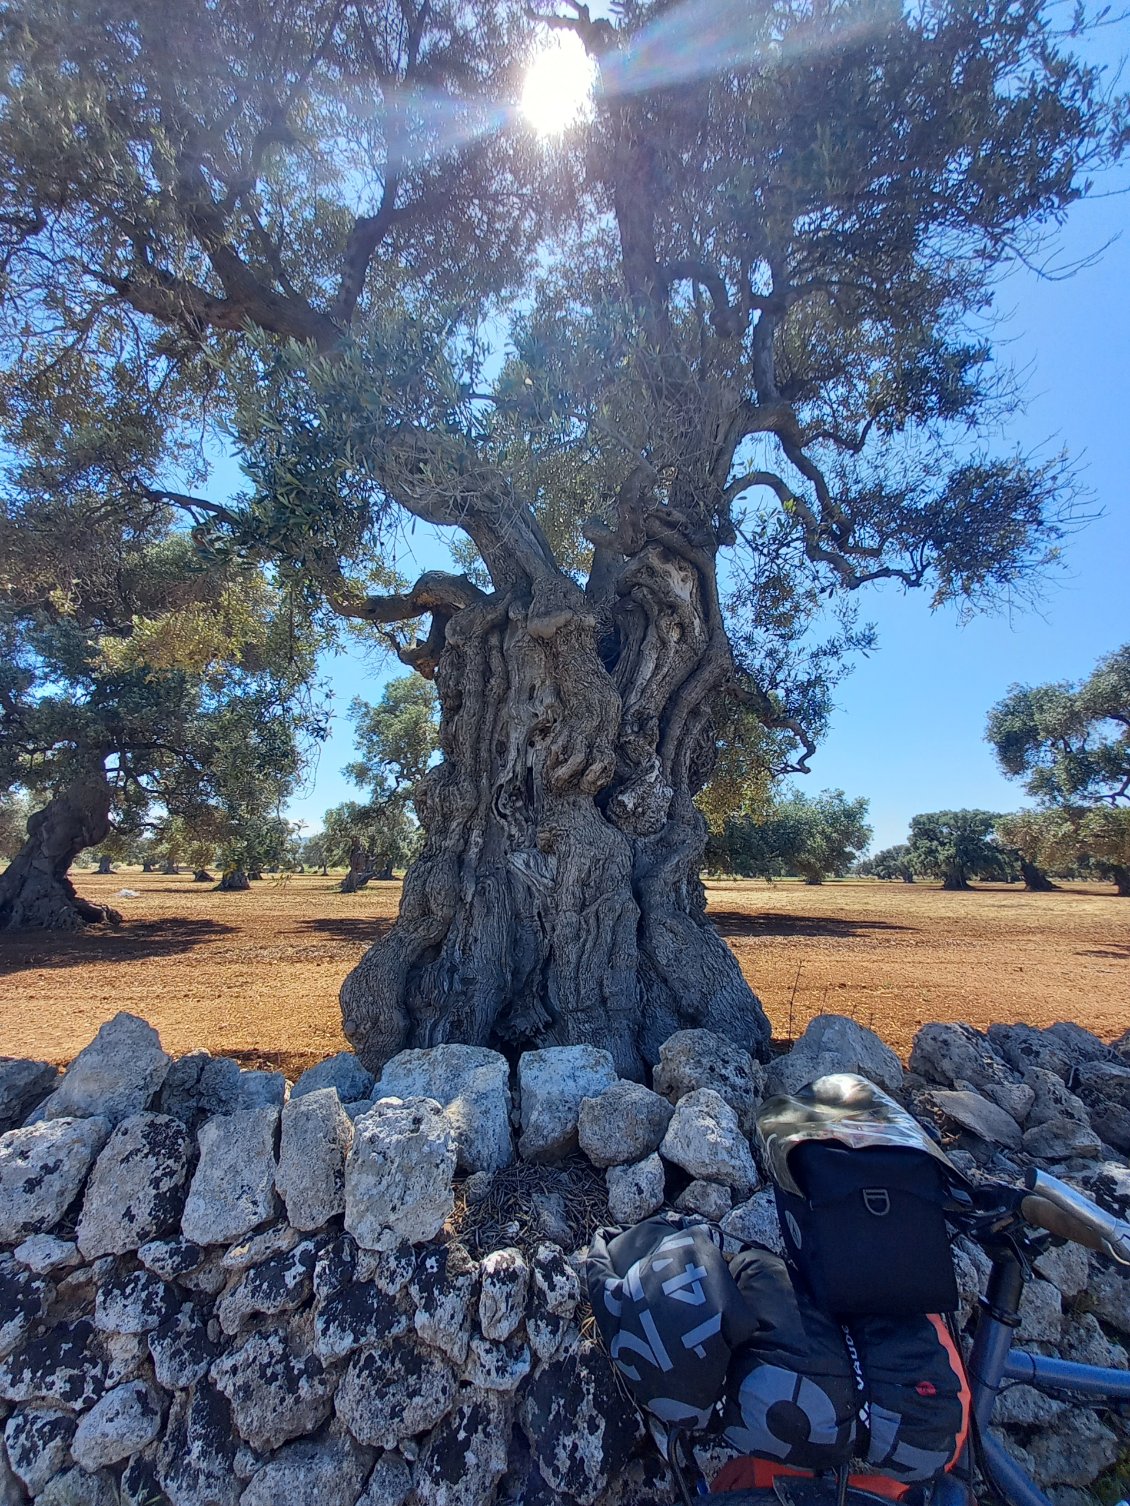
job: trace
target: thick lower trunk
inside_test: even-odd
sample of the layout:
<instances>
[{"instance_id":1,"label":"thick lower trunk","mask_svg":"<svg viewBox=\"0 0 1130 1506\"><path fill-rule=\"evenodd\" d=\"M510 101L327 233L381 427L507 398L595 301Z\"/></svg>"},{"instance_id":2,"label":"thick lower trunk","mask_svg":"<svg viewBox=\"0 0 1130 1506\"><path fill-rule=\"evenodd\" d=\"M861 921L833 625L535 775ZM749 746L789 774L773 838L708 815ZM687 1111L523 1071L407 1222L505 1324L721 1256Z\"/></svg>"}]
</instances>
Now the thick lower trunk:
<instances>
[{"instance_id":1,"label":"thick lower trunk","mask_svg":"<svg viewBox=\"0 0 1130 1506\"><path fill-rule=\"evenodd\" d=\"M179 876L179 868L177 864L167 859L162 865L161 871L164 876Z\"/></svg>"},{"instance_id":2,"label":"thick lower trunk","mask_svg":"<svg viewBox=\"0 0 1130 1506\"><path fill-rule=\"evenodd\" d=\"M217 891L228 892L247 891L250 887L250 882L247 874L241 866L229 869L225 869L216 887Z\"/></svg>"},{"instance_id":3,"label":"thick lower trunk","mask_svg":"<svg viewBox=\"0 0 1130 1506\"><path fill-rule=\"evenodd\" d=\"M98 872L99 875L109 875L113 872L111 860L108 856L102 856L99 861Z\"/></svg>"},{"instance_id":4,"label":"thick lower trunk","mask_svg":"<svg viewBox=\"0 0 1130 1506\"><path fill-rule=\"evenodd\" d=\"M1035 892L1052 892L1057 890L1058 886L1054 884L1045 872L1036 865L1020 858L1020 865L1022 877L1027 890Z\"/></svg>"},{"instance_id":5,"label":"thick lower trunk","mask_svg":"<svg viewBox=\"0 0 1130 1506\"><path fill-rule=\"evenodd\" d=\"M1116 886L1116 897L1130 897L1130 866L1124 865L1111 865L1111 874Z\"/></svg>"},{"instance_id":6,"label":"thick lower trunk","mask_svg":"<svg viewBox=\"0 0 1130 1506\"><path fill-rule=\"evenodd\" d=\"M345 1032L371 1071L402 1049L458 1040L508 1050L586 1043L609 1049L621 1074L638 1078L673 1031L707 1026L764 1055L769 1025L730 951L707 919L700 875L707 829L692 800L714 761L710 701L730 665L708 577L686 559L652 546L627 562L607 614L598 623L581 591L563 578L541 583L525 599L513 591L460 610L450 620L437 668L443 762L429 771L416 800L427 842L406 876L398 921L346 979L341 993Z\"/></svg>"},{"instance_id":7,"label":"thick lower trunk","mask_svg":"<svg viewBox=\"0 0 1130 1506\"><path fill-rule=\"evenodd\" d=\"M364 888L372 876L367 851L356 842L351 846L349 868L341 884L341 893L356 893Z\"/></svg>"},{"instance_id":8,"label":"thick lower trunk","mask_svg":"<svg viewBox=\"0 0 1130 1506\"><path fill-rule=\"evenodd\" d=\"M943 890L954 891L964 891L969 890L970 886L963 871L959 869L952 869L945 873L942 886Z\"/></svg>"},{"instance_id":9,"label":"thick lower trunk","mask_svg":"<svg viewBox=\"0 0 1130 1506\"><path fill-rule=\"evenodd\" d=\"M214 876L205 869L201 868L195 870L193 876L193 882L202 883L214 882Z\"/></svg>"},{"instance_id":10,"label":"thick lower trunk","mask_svg":"<svg viewBox=\"0 0 1130 1506\"><path fill-rule=\"evenodd\" d=\"M149 860L144 860L141 866L143 874L149 874L155 871L155 866L153 862Z\"/></svg>"},{"instance_id":11,"label":"thick lower trunk","mask_svg":"<svg viewBox=\"0 0 1130 1506\"><path fill-rule=\"evenodd\" d=\"M67 874L77 854L107 839L111 825L109 815L111 794L101 769L74 782L28 819L25 845L0 878L0 929L42 929L75 931L92 924L119 924L122 916L115 910L80 898Z\"/></svg>"},{"instance_id":12,"label":"thick lower trunk","mask_svg":"<svg viewBox=\"0 0 1130 1506\"><path fill-rule=\"evenodd\" d=\"M262 870L257 868L249 868L247 875L250 881L259 881L263 878Z\"/></svg>"}]
</instances>

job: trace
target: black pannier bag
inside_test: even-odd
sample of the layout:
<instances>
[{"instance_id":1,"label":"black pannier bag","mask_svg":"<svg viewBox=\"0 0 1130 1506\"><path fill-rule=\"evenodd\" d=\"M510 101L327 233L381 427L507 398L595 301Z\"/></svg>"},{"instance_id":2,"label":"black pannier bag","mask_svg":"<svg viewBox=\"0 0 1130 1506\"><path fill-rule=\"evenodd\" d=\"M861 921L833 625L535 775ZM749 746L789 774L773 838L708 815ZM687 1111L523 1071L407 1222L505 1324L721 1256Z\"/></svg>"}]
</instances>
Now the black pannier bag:
<instances>
[{"instance_id":1,"label":"black pannier bag","mask_svg":"<svg viewBox=\"0 0 1130 1506\"><path fill-rule=\"evenodd\" d=\"M813 1471L835 1470L853 1460L906 1485L930 1480L953 1465L965 1442L969 1420L970 1393L961 1357L941 1318L936 1315L896 1318L854 1317L842 1326L793 1286L785 1262L769 1252L755 1249L741 1252L731 1263L731 1273L757 1321L756 1329L734 1355L727 1384L722 1424L724 1439L740 1451L791 1468Z\"/></svg>"},{"instance_id":2,"label":"black pannier bag","mask_svg":"<svg viewBox=\"0 0 1130 1506\"><path fill-rule=\"evenodd\" d=\"M757 1116L757 1129L774 1183L779 1219L788 1258L813 1300L827 1312L839 1316L862 1314L898 1316L953 1312L959 1300L944 1207L965 1180L909 1113L868 1080L853 1073L827 1074L795 1093L765 1100Z\"/></svg>"},{"instance_id":3,"label":"black pannier bag","mask_svg":"<svg viewBox=\"0 0 1130 1506\"><path fill-rule=\"evenodd\" d=\"M731 1262L731 1272L756 1322L756 1329L735 1355L728 1378L722 1424L725 1440L742 1452L794 1468L813 1470L837 1469L853 1456L858 1396L842 1327L794 1288L785 1262L761 1248L741 1251Z\"/></svg>"},{"instance_id":4,"label":"black pannier bag","mask_svg":"<svg viewBox=\"0 0 1130 1506\"><path fill-rule=\"evenodd\" d=\"M585 1264L586 1285L596 1321L614 1364L624 1377L638 1406L662 1422L693 1430L705 1427L723 1393L732 1353L750 1334L754 1321L723 1257L718 1230L673 1216L658 1215L622 1232L599 1229L591 1241Z\"/></svg>"}]
</instances>

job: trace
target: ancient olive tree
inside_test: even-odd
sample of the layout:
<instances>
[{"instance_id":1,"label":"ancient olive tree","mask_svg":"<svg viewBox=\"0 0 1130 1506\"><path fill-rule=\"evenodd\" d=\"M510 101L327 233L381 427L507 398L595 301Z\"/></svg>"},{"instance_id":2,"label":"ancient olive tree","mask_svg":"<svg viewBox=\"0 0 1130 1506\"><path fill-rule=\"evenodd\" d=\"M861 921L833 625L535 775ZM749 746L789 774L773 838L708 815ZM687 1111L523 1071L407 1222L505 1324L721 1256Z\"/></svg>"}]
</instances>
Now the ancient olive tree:
<instances>
[{"instance_id":1,"label":"ancient olive tree","mask_svg":"<svg viewBox=\"0 0 1130 1506\"><path fill-rule=\"evenodd\" d=\"M344 854L348 869L342 884L342 892L356 892L373 877L392 878L392 869L408 863L418 847L419 827L413 797L438 749L438 706L433 685L416 673L391 680L375 705L356 697L349 709L359 756L342 771L368 793L366 803L348 802L326 814L325 823L335 862L343 844L333 836L338 829L348 830Z\"/></svg>"},{"instance_id":2,"label":"ancient olive tree","mask_svg":"<svg viewBox=\"0 0 1130 1506\"><path fill-rule=\"evenodd\" d=\"M789 788L770 799L764 810L755 816L740 816L727 820L720 831L710 833L706 847L710 867L751 877L799 876L810 885L821 884L827 877L846 875L872 836L866 819L869 803L864 796L849 800L841 790L826 790L812 798Z\"/></svg>"},{"instance_id":3,"label":"ancient olive tree","mask_svg":"<svg viewBox=\"0 0 1130 1506\"><path fill-rule=\"evenodd\" d=\"M1130 896L1130 643L1103 657L1088 678L1079 683L1057 682L1032 687L1016 685L990 710L986 735L1005 774L1020 781L1041 808L1012 818L1007 839L1024 836L1032 855L1030 861L1044 866L1068 866L1086 856L1113 878L1119 895Z\"/></svg>"},{"instance_id":4,"label":"ancient olive tree","mask_svg":"<svg viewBox=\"0 0 1130 1506\"><path fill-rule=\"evenodd\" d=\"M143 515L119 499L73 487L57 491L52 477L10 469L0 508L0 788L21 789L36 797L22 841L0 879L0 927L64 929L118 919L115 911L79 897L67 873L79 853L98 847L107 857L147 831L157 834L177 820L190 827L201 810L223 809L246 820L233 772L271 782L284 796L299 771L306 687L314 665L311 646L296 651L287 603L255 567L234 564L220 572L204 570L189 540L172 526L170 509L151 506Z\"/></svg>"},{"instance_id":5,"label":"ancient olive tree","mask_svg":"<svg viewBox=\"0 0 1130 1506\"><path fill-rule=\"evenodd\" d=\"M1122 145L1121 111L1038 2L843 0L831 5L622 1L607 21L574 4L540 22L517 3L301 0L281 8L206 0L6 0L1 222L13 358L26 392L63 338L87 347L110 328L129 332L123 359L171 370L208 366L200 420L228 419L249 476L247 494L232 503L125 475L185 509L213 549L266 554L315 601L384 631L405 661L437 685L441 756L416 799L426 841L407 879L399 921L344 982L344 1028L370 1067L405 1046L455 1039L508 1046L595 1041L633 1075L674 1029L705 1022L761 1050L769 1028L733 957L706 920L699 874L706 828L693 800L711 772L716 722L736 700L803 753L810 742L804 633L831 599L883 578L967 604L1021 588L1053 550L1071 501L1062 470L990 452L978 426L1008 403L982 340L968 331L1002 263L1027 254ZM514 111L524 64L549 28L578 36L595 69L591 108L561 138L539 142ZM451 567L399 582L406 521L436 527L451 544Z\"/></svg>"},{"instance_id":6,"label":"ancient olive tree","mask_svg":"<svg viewBox=\"0 0 1130 1506\"><path fill-rule=\"evenodd\" d=\"M969 890L971 878L1009 880L1013 875L1008 855L994 839L994 829L1000 817L988 811L964 809L917 814L910 822L908 861L915 874L942 879L943 890Z\"/></svg>"}]
</instances>

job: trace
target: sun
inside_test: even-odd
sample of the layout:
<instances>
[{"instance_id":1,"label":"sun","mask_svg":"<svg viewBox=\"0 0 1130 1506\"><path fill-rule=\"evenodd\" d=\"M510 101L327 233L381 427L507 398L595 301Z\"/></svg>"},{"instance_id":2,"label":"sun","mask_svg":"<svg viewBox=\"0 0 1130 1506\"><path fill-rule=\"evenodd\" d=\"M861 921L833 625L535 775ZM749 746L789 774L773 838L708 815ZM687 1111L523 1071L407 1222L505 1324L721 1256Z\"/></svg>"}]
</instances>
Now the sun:
<instances>
[{"instance_id":1,"label":"sun","mask_svg":"<svg viewBox=\"0 0 1130 1506\"><path fill-rule=\"evenodd\" d=\"M560 134L590 111L596 68L579 38L571 32L556 32L532 59L526 71L519 107L520 112L538 135L545 137Z\"/></svg>"}]
</instances>

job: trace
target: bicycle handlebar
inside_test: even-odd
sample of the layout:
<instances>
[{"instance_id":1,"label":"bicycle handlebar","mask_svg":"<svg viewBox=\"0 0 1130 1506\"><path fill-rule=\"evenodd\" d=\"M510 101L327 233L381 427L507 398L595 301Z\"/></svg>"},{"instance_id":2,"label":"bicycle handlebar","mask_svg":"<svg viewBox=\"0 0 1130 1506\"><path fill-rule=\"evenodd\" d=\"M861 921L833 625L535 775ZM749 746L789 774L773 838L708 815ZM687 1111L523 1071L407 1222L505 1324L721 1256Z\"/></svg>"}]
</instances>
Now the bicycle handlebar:
<instances>
[{"instance_id":1,"label":"bicycle handlebar","mask_svg":"<svg viewBox=\"0 0 1130 1506\"><path fill-rule=\"evenodd\" d=\"M1061 1238L1074 1241L1090 1249L1106 1253L1119 1264L1130 1265L1130 1223L1106 1212L1084 1195L1044 1171L1032 1167L1025 1176L1026 1191L1020 1197L1019 1212L1026 1221Z\"/></svg>"}]
</instances>

